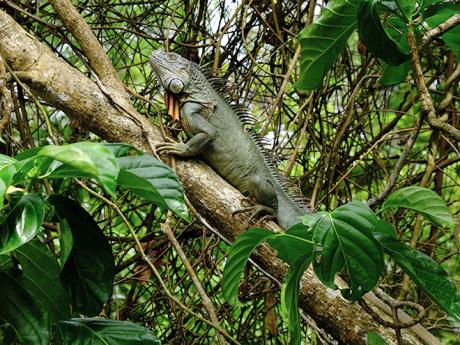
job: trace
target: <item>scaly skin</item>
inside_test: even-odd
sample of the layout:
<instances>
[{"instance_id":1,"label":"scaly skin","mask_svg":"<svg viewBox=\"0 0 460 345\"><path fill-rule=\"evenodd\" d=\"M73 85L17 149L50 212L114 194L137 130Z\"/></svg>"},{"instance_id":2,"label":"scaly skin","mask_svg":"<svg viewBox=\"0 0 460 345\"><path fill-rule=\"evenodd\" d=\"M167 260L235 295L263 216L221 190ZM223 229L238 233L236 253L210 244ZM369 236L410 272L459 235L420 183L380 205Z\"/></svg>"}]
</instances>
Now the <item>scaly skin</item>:
<instances>
[{"instance_id":1,"label":"scaly skin","mask_svg":"<svg viewBox=\"0 0 460 345\"><path fill-rule=\"evenodd\" d=\"M263 214L276 217L280 226L285 229L297 223L306 210L301 210L289 197L278 182L275 176L252 136L243 129L241 120L228 103L222 98L203 74L197 65L174 53L168 53L156 49L150 56L150 63L155 73L167 92L174 95L175 101L179 102L180 116L180 122L190 139L185 143L165 143L157 146L157 151L184 157L192 157L197 156L203 159L215 170L231 184L244 194L248 195L257 202L254 207L242 209L243 213L250 209L254 211L252 218Z\"/></svg>"}]
</instances>

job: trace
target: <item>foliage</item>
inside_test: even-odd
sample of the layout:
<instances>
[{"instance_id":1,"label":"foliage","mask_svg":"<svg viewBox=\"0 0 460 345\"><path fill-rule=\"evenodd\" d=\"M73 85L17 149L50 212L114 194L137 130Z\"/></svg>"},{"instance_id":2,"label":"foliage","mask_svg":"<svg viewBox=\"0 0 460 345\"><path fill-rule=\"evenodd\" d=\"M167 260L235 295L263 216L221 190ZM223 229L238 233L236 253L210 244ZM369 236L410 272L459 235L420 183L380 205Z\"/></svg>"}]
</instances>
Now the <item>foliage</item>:
<instances>
[{"instance_id":1,"label":"foliage","mask_svg":"<svg viewBox=\"0 0 460 345\"><path fill-rule=\"evenodd\" d=\"M244 267L251 253L264 241L270 243L277 251L279 257L291 265L286 276L282 292L282 308L286 311L284 315L291 335L291 344L300 344L300 335L298 309L298 298L300 278L312 261L314 271L320 280L329 288L338 289L333 280L339 272L347 277L349 288L341 290L342 296L351 301L356 301L376 286L383 269L383 253L388 254L434 302L438 304L451 316L460 320L460 296L444 269L428 256L405 245L389 234L383 220L379 220L369 207L362 202L354 201L341 206L332 212L322 212L305 215L302 224L296 225L284 233L275 234L268 230L257 228L250 229L238 237L230 251L224 273L222 284L226 300L234 305L238 305L238 283L242 276ZM383 205L381 211L393 206L411 209L422 215L431 222L440 226L446 225L452 227L454 223L445 203L433 191L420 187L407 187L394 192ZM294 241L294 248L301 248L293 258L291 250ZM286 261L289 254L292 259Z\"/></svg>"},{"instance_id":2,"label":"foliage","mask_svg":"<svg viewBox=\"0 0 460 345\"><path fill-rule=\"evenodd\" d=\"M127 342L139 344L159 343L151 331L133 323L98 319L70 319L71 312L89 316L97 316L111 296L115 270L111 247L100 228L91 215L77 202L63 195L45 193L49 180L80 177L89 177L98 182L109 195L116 196L116 187L119 173L129 172L141 183L150 185L145 195L150 200L152 195L161 206L183 215L185 208L182 188L175 174L165 164L144 155L128 156L129 150L122 151L124 144L118 146L111 144L110 149L102 144L81 142L73 144L59 146L49 145L37 150L25 151L15 160L2 155L4 164L0 169L6 171L8 166L14 166L14 174L5 174L1 177L6 189L7 204L2 211L1 269L2 287L0 317L14 329L21 343L48 344L57 327L63 344L102 343L123 344ZM57 251L55 247L44 244L49 233L46 229L45 219L58 225L54 229L62 251ZM156 177L148 180L130 168L139 161ZM167 192L161 178L168 180ZM174 196L174 202L165 202L166 196L170 201ZM60 263L55 257L60 254Z\"/></svg>"},{"instance_id":3,"label":"foliage","mask_svg":"<svg viewBox=\"0 0 460 345\"><path fill-rule=\"evenodd\" d=\"M389 65L400 67L387 69L382 82L386 85L397 84L405 78L407 71L407 62L410 58L406 39L409 28L419 33L425 23L432 27L438 25L460 11L460 6L440 0L432 1L409 1L353 0L347 1L334 0L328 2L327 6L321 13L317 21L302 31L299 36L299 41L302 48L301 67L301 77L296 86L302 89L315 89L319 88L324 77L343 48L357 25L359 36L371 54L379 58ZM442 37L458 58L459 54L458 38L460 33L460 26L445 33ZM383 23L381 17L385 18Z\"/></svg>"},{"instance_id":4,"label":"foliage","mask_svg":"<svg viewBox=\"0 0 460 345\"><path fill-rule=\"evenodd\" d=\"M174 137L178 128L165 117L159 90L147 62L151 50L161 48L175 51L197 63L219 69L220 76L231 82L227 95L249 105L249 112L255 116L255 127L284 172L310 198L311 206L327 214L331 227L338 220L332 214L352 200L368 200L380 194L388 184L402 154L408 153L393 187L397 192L408 186L426 186L446 202L456 221L460 205L458 143L423 122L419 134L412 131L422 112L409 60L397 66L385 62L408 54L406 35L409 22L419 43L424 34L459 11L454 1L369 1L357 0L317 2L312 10L307 1L139 1L71 1L94 31L128 90L135 108ZM1 278L0 298L16 299L17 305L0 310L31 336L44 341L58 326L61 337L71 337L85 328L88 342L100 325L88 319L88 329L80 319L70 319L67 308L56 309L57 304L70 306L74 299L62 281L60 272L75 259L73 230L68 219L59 215L48 197L55 194L79 205L104 234L115 263L103 273L115 272L111 291L100 277L91 277L95 290L84 296L100 307L103 297L112 294L99 315L115 320L131 320L147 328L146 339L157 333L164 343L216 344L216 330L190 312L206 317L195 285L160 227L167 220L212 302L223 327L235 340L271 344L288 343L288 334L307 343L329 343L324 334L309 327L298 315L300 273L315 259L314 250L326 248L313 245L312 225L301 224L289 230L289 235L267 241L290 266L280 297L276 285L251 266L245 268L239 296L240 308L228 308L220 285L228 246L197 221L189 222L182 202L175 199L183 190L154 188L156 180L165 182L166 188L175 178L137 169L154 162L151 156L128 155L134 151L129 145L103 144L116 158L130 157L126 163L117 159L118 168L127 163L113 181L113 156L104 164L90 154L80 170L46 156L24 162L54 140L64 143L102 141L96 135L86 132L75 114L67 114L30 92L26 81L8 77L4 80L12 93L14 109L3 132L0 150L0 203L5 201L1 221L8 230L0 236L0 244L9 243L8 253L0 255ZM375 235L383 258L380 286L391 296L416 302L430 310L423 322L444 344L458 344L457 322L445 312L456 314L452 292L459 280L458 244L452 226L438 227L429 221L430 202L419 204L402 196L383 212L379 202L373 208L380 234ZM59 57L94 80L94 76L79 42L62 25L49 1L0 1L0 8L6 10L25 30L46 44ZM449 81L457 67L459 25L420 48L422 68L438 116L458 129L458 78ZM102 194L121 210L159 274L153 280L120 214L82 186ZM0 326L0 337L6 345L16 342L13 327ZM347 237L329 230L326 237L317 236L320 246ZM330 248L325 253L338 253L337 263L347 262L346 252ZM337 264L334 270L317 267L328 283ZM31 214L33 221L16 226L18 218ZM29 251L40 265L30 272ZM447 213L430 215L445 225ZM365 34L358 38L359 25L380 38ZM32 290L28 282L37 280L44 289ZM300 63L295 64L298 41L302 48ZM18 306L27 313L29 319L18 319ZM177 308L170 294L190 309ZM359 22L358 11L361 6L367 20ZM104 326L109 337L113 329L111 321ZM411 137L416 142L409 151L405 145ZM83 185L74 183L73 176L83 178ZM367 340L380 344L372 334ZM107 255L94 262L106 263ZM88 155L83 147L77 155ZM159 288L158 276L166 285ZM164 210L174 208L167 217ZM248 249L256 245L247 240ZM302 89L316 89L307 94ZM363 230L364 241L369 231ZM101 147L98 154L107 154Z\"/></svg>"}]
</instances>

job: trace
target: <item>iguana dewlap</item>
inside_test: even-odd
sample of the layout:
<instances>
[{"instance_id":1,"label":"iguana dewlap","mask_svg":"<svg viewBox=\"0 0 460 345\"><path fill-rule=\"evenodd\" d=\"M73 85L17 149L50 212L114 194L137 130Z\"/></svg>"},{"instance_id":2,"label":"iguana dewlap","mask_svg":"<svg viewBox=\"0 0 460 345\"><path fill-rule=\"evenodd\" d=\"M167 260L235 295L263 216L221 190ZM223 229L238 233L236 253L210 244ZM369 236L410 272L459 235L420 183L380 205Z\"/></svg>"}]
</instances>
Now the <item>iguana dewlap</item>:
<instances>
[{"instance_id":1,"label":"iguana dewlap","mask_svg":"<svg viewBox=\"0 0 460 345\"><path fill-rule=\"evenodd\" d=\"M199 66L183 58L175 53L155 50L151 55L149 60L154 72L165 89L165 104L169 113L175 121L179 120L186 133L191 138L185 143L164 143L157 146L157 151L184 157L200 157L230 183L244 194L249 196L258 202L254 207L255 215L264 214L275 215L280 226L285 229L296 223L300 222L300 217L308 211L288 195L287 187L273 165L264 153L264 149L254 136L243 128L243 122L239 114L224 98L202 72Z\"/></svg>"}]
</instances>

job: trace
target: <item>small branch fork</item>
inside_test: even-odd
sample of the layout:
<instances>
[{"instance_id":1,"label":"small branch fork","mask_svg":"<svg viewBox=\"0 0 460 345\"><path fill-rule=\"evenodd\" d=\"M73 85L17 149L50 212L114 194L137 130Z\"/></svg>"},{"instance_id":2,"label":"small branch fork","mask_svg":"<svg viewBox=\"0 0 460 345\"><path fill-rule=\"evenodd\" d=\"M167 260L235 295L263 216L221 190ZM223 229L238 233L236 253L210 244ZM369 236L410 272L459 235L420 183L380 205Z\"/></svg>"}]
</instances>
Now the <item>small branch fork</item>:
<instances>
[{"instance_id":1,"label":"small branch fork","mask_svg":"<svg viewBox=\"0 0 460 345\"><path fill-rule=\"evenodd\" d=\"M422 113L427 114L427 119L430 126L446 134L456 141L460 141L460 130L451 125L437 116L436 113L431 96L426 85L420 62L419 52L413 31L411 27L409 27L407 38L410 47L411 53L412 70L420 98L422 110ZM456 14L438 26L427 33L423 39L422 46L427 45L429 41L447 31L460 23L460 14Z\"/></svg>"},{"instance_id":2,"label":"small branch fork","mask_svg":"<svg viewBox=\"0 0 460 345\"><path fill-rule=\"evenodd\" d=\"M397 301L391 298L387 295L375 288L375 294L388 305L391 309L391 315L393 320L390 322L385 320L379 315L368 305L364 299L359 300L359 305L377 322L385 327L391 328L395 330L396 338L399 345L404 343L402 341L401 329L407 328L411 328L417 324L424 318L426 313L424 308L420 305L416 303L408 301ZM400 313L399 309L403 308L407 308L412 309L417 311L417 316L407 321L400 321Z\"/></svg>"}]
</instances>

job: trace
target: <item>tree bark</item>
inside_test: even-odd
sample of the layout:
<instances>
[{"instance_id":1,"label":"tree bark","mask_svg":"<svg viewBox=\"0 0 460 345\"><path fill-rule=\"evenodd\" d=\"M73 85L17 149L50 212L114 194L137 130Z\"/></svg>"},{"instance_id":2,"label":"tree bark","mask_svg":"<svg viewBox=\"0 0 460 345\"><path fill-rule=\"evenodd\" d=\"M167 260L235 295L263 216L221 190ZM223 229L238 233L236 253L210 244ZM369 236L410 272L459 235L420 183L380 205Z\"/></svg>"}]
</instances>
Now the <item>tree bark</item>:
<instances>
[{"instance_id":1,"label":"tree bark","mask_svg":"<svg viewBox=\"0 0 460 345\"><path fill-rule=\"evenodd\" d=\"M145 151L152 152L152 146L162 141L160 130L144 117L115 103L105 89L59 58L46 46L27 33L7 14L0 10L0 54L23 83L27 85L34 94L64 112L72 119L78 121L81 127L98 135L103 139L112 142L125 142ZM195 160L184 160L176 159L177 173L184 186L187 195L194 207L206 221L228 239L232 241L245 230L247 215L232 216L232 212L241 208L242 195L202 162ZM396 344L394 332L379 325L356 304L352 304L343 299L338 292L325 288L310 269L304 275L301 282L301 308L337 339L346 344L366 344L366 332L371 331L378 333L386 339L389 344ZM276 258L275 253L267 247L263 247L253 256L257 263L265 270L279 280L283 279L287 266ZM422 344L411 333L404 331L404 337L408 344ZM273 230L279 229L274 222L265 222L264 226Z\"/></svg>"}]
</instances>

